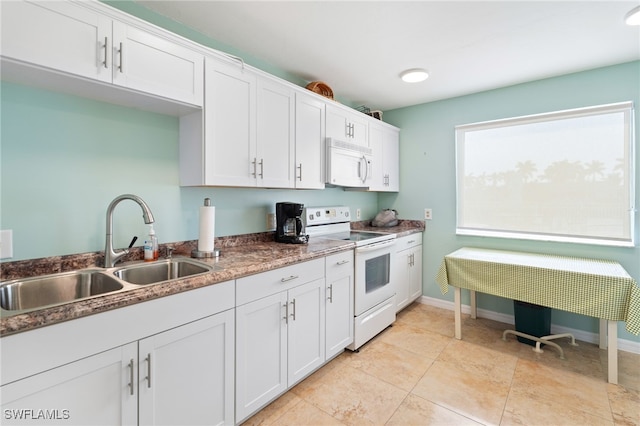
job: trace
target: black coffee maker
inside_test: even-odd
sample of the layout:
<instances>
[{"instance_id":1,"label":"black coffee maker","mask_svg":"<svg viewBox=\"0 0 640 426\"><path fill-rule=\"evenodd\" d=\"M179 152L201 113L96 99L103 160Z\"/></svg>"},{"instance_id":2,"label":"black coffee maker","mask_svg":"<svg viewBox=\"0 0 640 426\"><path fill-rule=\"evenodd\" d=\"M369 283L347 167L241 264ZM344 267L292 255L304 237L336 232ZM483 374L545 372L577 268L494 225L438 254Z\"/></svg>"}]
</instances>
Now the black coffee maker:
<instances>
[{"instance_id":1,"label":"black coffee maker","mask_svg":"<svg viewBox=\"0 0 640 426\"><path fill-rule=\"evenodd\" d=\"M301 216L303 214L304 204L285 202L280 202L276 204L276 225L277 223L275 238L276 242L298 244L307 244L309 237L304 232Z\"/></svg>"}]
</instances>

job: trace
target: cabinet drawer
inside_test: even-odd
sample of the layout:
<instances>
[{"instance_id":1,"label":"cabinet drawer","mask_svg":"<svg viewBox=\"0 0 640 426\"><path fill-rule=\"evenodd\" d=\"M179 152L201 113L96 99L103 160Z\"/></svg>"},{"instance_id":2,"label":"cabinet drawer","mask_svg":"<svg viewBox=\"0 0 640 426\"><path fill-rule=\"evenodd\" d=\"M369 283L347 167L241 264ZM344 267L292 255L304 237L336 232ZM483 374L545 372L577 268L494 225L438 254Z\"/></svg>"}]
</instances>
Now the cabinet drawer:
<instances>
[{"instance_id":1,"label":"cabinet drawer","mask_svg":"<svg viewBox=\"0 0 640 426\"><path fill-rule=\"evenodd\" d=\"M402 237L396 239L396 252L399 252L403 250L417 246L422 245L422 239L423 233L416 233Z\"/></svg>"},{"instance_id":2,"label":"cabinet drawer","mask_svg":"<svg viewBox=\"0 0 640 426\"><path fill-rule=\"evenodd\" d=\"M347 251L327 256L326 258L325 275L328 281L344 276L353 274L354 268L354 254L353 250Z\"/></svg>"},{"instance_id":3,"label":"cabinet drawer","mask_svg":"<svg viewBox=\"0 0 640 426\"><path fill-rule=\"evenodd\" d=\"M238 306L297 286L324 277L324 258L314 260L293 265L238 279L236 282L236 302Z\"/></svg>"}]
</instances>

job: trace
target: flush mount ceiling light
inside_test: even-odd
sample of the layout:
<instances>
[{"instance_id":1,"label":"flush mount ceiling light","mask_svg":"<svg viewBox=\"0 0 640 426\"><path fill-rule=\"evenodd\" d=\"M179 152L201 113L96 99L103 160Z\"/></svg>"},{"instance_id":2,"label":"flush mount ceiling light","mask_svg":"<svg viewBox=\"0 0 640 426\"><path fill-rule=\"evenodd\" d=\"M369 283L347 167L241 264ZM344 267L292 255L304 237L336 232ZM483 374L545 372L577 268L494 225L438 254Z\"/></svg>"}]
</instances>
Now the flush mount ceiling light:
<instances>
[{"instance_id":1,"label":"flush mount ceiling light","mask_svg":"<svg viewBox=\"0 0 640 426\"><path fill-rule=\"evenodd\" d=\"M629 12L627 14L625 17L625 23L628 25L640 25L640 6L637 6Z\"/></svg>"},{"instance_id":2,"label":"flush mount ceiling light","mask_svg":"<svg viewBox=\"0 0 640 426\"><path fill-rule=\"evenodd\" d=\"M420 82L426 80L429 75L427 71L423 69L415 68L416 69L411 69L403 71L400 75L401 79L405 82L412 83Z\"/></svg>"}]
</instances>

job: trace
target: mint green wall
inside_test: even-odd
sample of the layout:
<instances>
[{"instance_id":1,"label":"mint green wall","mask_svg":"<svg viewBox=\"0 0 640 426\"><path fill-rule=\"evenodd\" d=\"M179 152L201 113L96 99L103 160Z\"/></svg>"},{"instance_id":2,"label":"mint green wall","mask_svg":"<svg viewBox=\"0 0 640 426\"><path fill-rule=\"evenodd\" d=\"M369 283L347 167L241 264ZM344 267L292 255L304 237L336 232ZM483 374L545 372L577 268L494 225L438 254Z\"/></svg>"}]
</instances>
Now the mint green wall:
<instances>
[{"instance_id":1,"label":"mint green wall","mask_svg":"<svg viewBox=\"0 0 640 426\"><path fill-rule=\"evenodd\" d=\"M548 253L595 258L611 259L620 262L635 280L640 282L640 248L615 248L591 245L567 244L462 236L455 236L456 211L454 126L462 124L630 100L640 106L640 61L628 63L514 86L385 112L384 120L401 128L401 192L397 194L380 194L379 206L396 208L403 217L420 218L425 207L433 208L433 220L428 221L424 240L423 279L425 296L453 301L453 291L443 296L435 282L435 274L445 254L464 246L469 246ZM597 333L597 320L554 310L553 323ZM507 314L513 314L512 301L486 295L479 295L478 307ZM640 341L638 337L627 333L622 324L619 328L621 338ZM640 114L635 115L636 140L640 127ZM640 201L640 184L636 183L636 202ZM640 164L640 149L636 149L636 165ZM640 224L636 213L636 236L640 228Z\"/></svg>"},{"instance_id":2,"label":"mint green wall","mask_svg":"<svg viewBox=\"0 0 640 426\"><path fill-rule=\"evenodd\" d=\"M345 192L341 189L309 190L279 190L232 188L180 188L178 176L178 118L171 117L3 82L1 88L1 184L0 225L2 229L12 229L14 234L14 260L35 258L100 250L104 249L106 209L112 199L123 193L131 193L141 196L150 206L156 218L155 228L161 243L198 238L198 209L205 197L211 197L216 208L216 235L221 236L266 231L266 212L273 212L276 201L293 201L311 205L342 204L362 209L363 217L373 217L377 211L377 194ZM141 245L147 231L136 203L125 200L116 207L114 223L116 246L126 246L134 234L141 238L136 245Z\"/></svg>"}]
</instances>

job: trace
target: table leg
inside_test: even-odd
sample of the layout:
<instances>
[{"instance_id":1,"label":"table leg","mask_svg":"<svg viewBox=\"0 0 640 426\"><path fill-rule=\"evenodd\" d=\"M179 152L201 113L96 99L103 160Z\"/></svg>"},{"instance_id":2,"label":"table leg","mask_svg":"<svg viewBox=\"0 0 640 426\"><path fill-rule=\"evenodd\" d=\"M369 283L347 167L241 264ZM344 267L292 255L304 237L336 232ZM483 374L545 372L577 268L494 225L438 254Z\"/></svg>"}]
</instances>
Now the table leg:
<instances>
[{"instance_id":1,"label":"table leg","mask_svg":"<svg viewBox=\"0 0 640 426\"><path fill-rule=\"evenodd\" d=\"M614 384L618 384L618 364L617 341L617 321L607 321L608 337L608 382Z\"/></svg>"},{"instance_id":2,"label":"table leg","mask_svg":"<svg viewBox=\"0 0 640 426\"><path fill-rule=\"evenodd\" d=\"M607 349L607 320L603 319L599 319L599 345L600 349Z\"/></svg>"},{"instance_id":3,"label":"table leg","mask_svg":"<svg viewBox=\"0 0 640 426\"><path fill-rule=\"evenodd\" d=\"M461 332L461 289L458 287L454 287L454 307L455 329L455 339L462 339Z\"/></svg>"},{"instance_id":4,"label":"table leg","mask_svg":"<svg viewBox=\"0 0 640 426\"><path fill-rule=\"evenodd\" d=\"M476 320L477 316L477 310L476 295L476 291L472 290L470 290L470 298L471 318Z\"/></svg>"}]
</instances>

